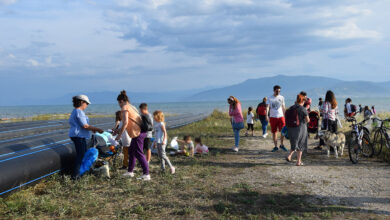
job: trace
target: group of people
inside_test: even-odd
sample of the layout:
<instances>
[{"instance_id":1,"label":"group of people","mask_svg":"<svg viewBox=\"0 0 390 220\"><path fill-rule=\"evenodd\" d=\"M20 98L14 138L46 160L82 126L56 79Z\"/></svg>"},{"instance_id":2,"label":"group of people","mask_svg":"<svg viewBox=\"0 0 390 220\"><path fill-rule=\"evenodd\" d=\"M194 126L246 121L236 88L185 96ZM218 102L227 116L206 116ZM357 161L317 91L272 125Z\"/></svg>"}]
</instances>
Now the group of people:
<instances>
[{"instance_id":1,"label":"group of people","mask_svg":"<svg viewBox=\"0 0 390 220\"><path fill-rule=\"evenodd\" d=\"M312 121L309 117L309 111L311 114L311 100L304 91L300 92L297 96L294 105L287 109L285 104L285 100L281 93L281 86L275 85L273 89L273 94L268 97L264 97L261 103L259 103L256 109L256 114L253 113L253 108L249 106L247 116L247 129L246 136L251 129L253 136L254 124L255 119L260 120L262 127L262 137L267 138L267 127L269 122L274 146L271 151L275 152L280 149L288 153L288 149L284 145L285 134L288 134L291 147L290 151L285 160L291 162L293 154L297 151L297 166L302 166L302 152L307 150L308 140L309 135L308 130L308 123ZM336 134L341 125L339 117L339 110L337 101L334 93L330 90L326 93L324 102L320 97L318 119L322 118L320 130L327 130ZM238 152L239 148L240 134L240 130L244 128L244 118L242 113L240 100L233 96L228 97L229 111L235 140L235 144L231 150ZM352 105L352 101L349 97L346 101L344 112L346 117L352 117L359 113L363 113L365 117L376 114L374 106L371 111L367 106L357 110L356 106ZM324 141L320 138L319 145L314 149L321 150L324 144ZM280 145L278 145L278 133L280 133ZM287 130L286 133L281 131Z\"/></svg>"},{"instance_id":2,"label":"group of people","mask_svg":"<svg viewBox=\"0 0 390 220\"><path fill-rule=\"evenodd\" d=\"M123 154L124 156L122 169L127 169L127 172L122 175L126 177L135 177L134 170L137 159L142 168L143 175L137 179L146 180L150 180L149 165L151 158L151 151L152 147L157 149L159 160L160 158L161 169L164 173L167 163L171 174L174 174L176 169L168 157L166 151L168 136L165 121L165 117L163 112L158 110L153 113L153 117L148 111L148 106L145 102L139 106L139 110L131 104L129 98L123 89L117 97L118 104L121 110L116 112L116 120L114 128L112 130L112 135L115 136L115 140L120 142L123 147ZM76 152L76 158L72 173L72 179L76 179L80 178L80 167L87 148L87 141L91 136L91 132L104 133L102 129L89 125L89 119L84 111L91 103L89 99L86 95L73 96L73 110L70 116L69 121L70 126L69 135L75 146ZM195 148L190 136L185 136L181 146L177 153L192 156L196 153L201 153L208 152L208 148L203 144L200 137L195 138L196 146Z\"/></svg>"},{"instance_id":3,"label":"group of people","mask_svg":"<svg viewBox=\"0 0 390 220\"><path fill-rule=\"evenodd\" d=\"M358 114L363 114L365 118L376 114L375 106L372 106L370 110L369 106L365 106L364 109L360 103L359 106L359 110L356 105L352 104L352 100L351 98L347 98L345 101L344 116L347 117L353 117Z\"/></svg>"}]
</instances>

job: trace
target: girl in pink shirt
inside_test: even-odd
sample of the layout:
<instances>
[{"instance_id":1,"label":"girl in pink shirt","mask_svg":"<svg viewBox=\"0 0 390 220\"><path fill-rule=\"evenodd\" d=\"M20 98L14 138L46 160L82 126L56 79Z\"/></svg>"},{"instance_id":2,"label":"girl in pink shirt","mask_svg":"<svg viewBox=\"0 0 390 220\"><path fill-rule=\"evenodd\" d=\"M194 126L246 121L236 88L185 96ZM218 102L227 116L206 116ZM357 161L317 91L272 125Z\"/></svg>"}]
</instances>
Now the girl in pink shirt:
<instances>
[{"instance_id":1,"label":"girl in pink shirt","mask_svg":"<svg viewBox=\"0 0 390 220\"><path fill-rule=\"evenodd\" d=\"M201 138L199 137L197 138L195 138L196 147L195 148L195 153L200 154L207 154L209 151L207 146L202 144Z\"/></svg>"},{"instance_id":2,"label":"girl in pink shirt","mask_svg":"<svg viewBox=\"0 0 390 220\"><path fill-rule=\"evenodd\" d=\"M229 107L229 116L231 117L231 121L235 139L235 145L232 149L233 151L238 152L239 143L240 135L240 130L244 128L244 122L243 124L244 119L242 113L241 104L238 99L233 96L230 96L227 101L228 101Z\"/></svg>"}]
</instances>

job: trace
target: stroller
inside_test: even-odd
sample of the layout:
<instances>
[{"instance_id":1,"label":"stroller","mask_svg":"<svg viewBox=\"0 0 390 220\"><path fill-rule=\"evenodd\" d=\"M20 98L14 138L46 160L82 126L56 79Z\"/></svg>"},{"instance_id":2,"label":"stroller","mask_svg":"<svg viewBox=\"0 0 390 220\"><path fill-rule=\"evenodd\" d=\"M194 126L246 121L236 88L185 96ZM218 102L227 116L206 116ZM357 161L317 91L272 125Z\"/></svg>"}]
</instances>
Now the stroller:
<instances>
[{"instance_id":1,"label":"stroller","mask_svg":"<svg viewBox=\"0 0 390 220\"><path fill-rule=\"evenodd\" d=\"M122 149L121 145L114 139L111 133L107 132L103 132L102 134L97 133L93 135L89 144L89 148L85 154L82 161L79 172L80 176L84 175L87 172L91 171L91 167L93 172L99 172L110 179L109 166L110 161L112 166L116 170L118 162L117 161Z\"/></svg>"},{"instance_id":2,"label":"stroller","mask_svg":"<svg viewBox=\"0 0 390 220\"><path fill-rule=\"evenodd\" d=\"M119 160L120 155L122 152L122 148L121 144L116 141L115 140L111 133L107 132L103 132L102 134L98 133L93 134L90 143L90 148L96 148L98 151L98 158L95 163L95 164L99 161L101 161L97 164L102 164L102 161L106 162L106 161L110 162L113 168L116 169L118 164L119 164L120 158Z\"/></svg>"},{"instance_id":3,"label":"stroller","mask_svg":"<svg viewBox=\"0 0 390 220\"><path fill-rule=\"evenodd\" d=\"M308 132L310 136L310 133L314 134L318 134L319 129L319 125L320 115L318 111L310 111L309 114L309 118L310 120L308 124Z\"/></svg>"}]
</instances>

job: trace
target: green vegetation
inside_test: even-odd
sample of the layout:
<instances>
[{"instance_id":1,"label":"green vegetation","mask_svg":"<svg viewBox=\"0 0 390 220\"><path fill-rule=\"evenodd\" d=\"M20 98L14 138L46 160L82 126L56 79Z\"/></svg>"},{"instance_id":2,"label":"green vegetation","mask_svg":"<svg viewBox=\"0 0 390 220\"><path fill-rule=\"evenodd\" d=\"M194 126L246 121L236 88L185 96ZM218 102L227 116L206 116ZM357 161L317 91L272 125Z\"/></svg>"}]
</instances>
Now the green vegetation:
<instances>
[{"instance_id":1,"label":"green vegetation","mask_svg":"<svg viewBox=\"0 0 390 220\"><path fill-rule=\"evenodd\" d=\"M342 219L346 218L361 219L368 219L377 216L369 213L364 213L348 208L313 204L309 195L303 191L297 192L301 187L291 187L291 182L277 181L267 184L262 183L257 187L238 177L246 168L256 169L256 173L264 180L268 179L267 169L271 166L265 166L261 164L241 163L247 155L232 154L229 150L233 142L229 118L227 114L216 111L205 120L187 126L169 131L169 137L188 135L202 137L204 143L210 147L210 154L193 158L181 156L170 157L178 172L174 175L159 172L159 163L156 157L152 158L151 167L152 182L145 182L122 178L120 171L112 171L110 180L92 175L86 175L79 181L73 182L68 176L54 175L33 186L27 187L4 198L0 199L0 215L2 219L18 219L25 218L44 219L61 218L68 219L83 218L106 219L112 218L127 219L147 219L151 218L168 219L179 218L216 219L312 219L333 218ZM245 137L241 143L245 144ZM141 168L137 168L138 174Z\"/></svg>"}]
</instances>

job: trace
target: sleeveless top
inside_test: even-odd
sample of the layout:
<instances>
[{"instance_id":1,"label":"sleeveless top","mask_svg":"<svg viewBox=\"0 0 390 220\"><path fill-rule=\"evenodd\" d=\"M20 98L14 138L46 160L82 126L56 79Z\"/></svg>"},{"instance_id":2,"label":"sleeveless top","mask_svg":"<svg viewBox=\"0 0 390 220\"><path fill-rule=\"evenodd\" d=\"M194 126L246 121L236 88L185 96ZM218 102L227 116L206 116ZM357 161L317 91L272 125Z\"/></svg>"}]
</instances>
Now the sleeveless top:
<instances>
[{"instance_id":1,"label":"sleeveless top","mask_svg":"<svg viewBox=\"0 0 390 220\"><path fill-rule=\"evenodd\" d=\"M141 132L141 130L140 126L142 122L142 120L138 111L135 107L129 104L122 107L121 111L127 111L128 113L128 124L126 128L126 130L128 134L131 138L135 138L139 136Z\"/></svg>"}]
</instances>

